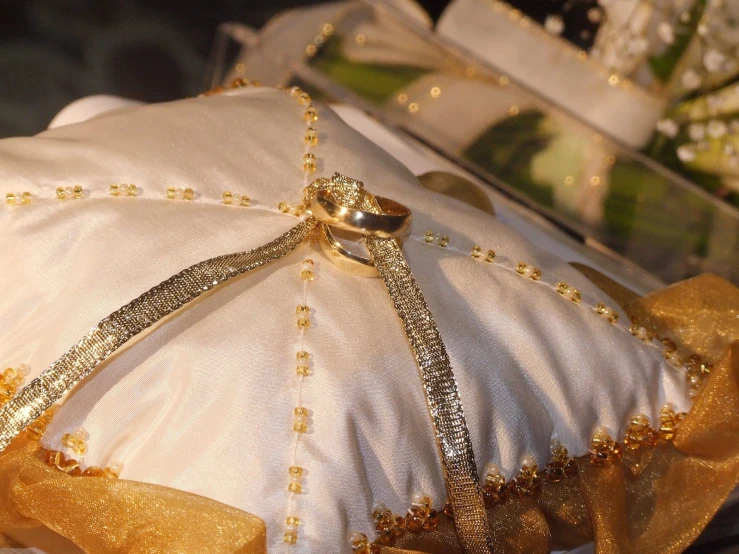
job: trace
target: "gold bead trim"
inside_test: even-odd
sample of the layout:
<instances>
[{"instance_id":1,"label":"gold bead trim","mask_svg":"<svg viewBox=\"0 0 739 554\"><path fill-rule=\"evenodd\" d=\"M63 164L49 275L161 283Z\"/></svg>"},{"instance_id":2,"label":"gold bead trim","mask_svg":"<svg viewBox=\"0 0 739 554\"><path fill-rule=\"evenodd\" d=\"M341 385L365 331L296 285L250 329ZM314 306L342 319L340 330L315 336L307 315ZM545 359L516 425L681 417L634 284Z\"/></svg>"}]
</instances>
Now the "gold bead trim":
<instances>
[{"instance_id":1,"label":"gold bead trim","mask_svg":"<svg viewBox=\"0 0 739 554\"><path fill-rule=\"evenodd\" d=\"M492 263L495 259L496 255L495 251L491 249L485 253L479 245L475 245L472 249L471 254L472 258L479 260L483 260L488 263Z\"/></svg>"},{"instance_id":2,"label":"gold bead trim","mask_svg":"<svg viewBox=\"0 0 739 554\"><path fill-rule=\"evenodd\" d=\"M138 195L139 191L138 187L134 184L110 184L110 195L116 197L123 196L134 197Z\"/></svg>"},{"instance_id":3,"label":"gold bead trim","mask_svg":"<svg viewBox=\"0 0 739 554\"><path fill-rule=\"evenodd\" d=\"M524 262L519 262L516 269L517 273L523 277L528 278L532 280L537 281L541 279L542 273L540 269L529 265Z\"/></svg>"},{"instance_id":4,"label":"gold bead trim","mask_svg":"<svg viewBox=\"0 0 739 554\"><path fill-rule=\"evenodd\" d=\"M557 285L556 289L559 294L568 299L576 303L578 303L582 300L582 296L579 290L573 287L570 287L567 283L560 281Z\"/></svg>"},{"instance_id":5,"label":"gold bead trim","mask_svg":"<svg viewBox=\"0 0 739 554\"><path fill-rule=\"evenodd\" d=\"M166 198L172 200L177 200L175 199L191 201L194 199L195 195L193 188L189 187L182 188L180 187L168 187L166 191Z\"/></svg>"},{"instance_id":6,"label":"gold bead trim","mask_svg":"<svg viewBox=\"0 0 739 554\"><path fill-rule=\"evenodd\" d=\"M89 435L84 429L78 429L72 433L66 433L62 436L61 441L63 446L80 456L84 456L87 452L88 449L87 442Z\"/></svg>"},{"instance_id":7,"label":"gold bead trim","mask_svg":"<svg viewBox=\"0 0 739 554\"><path fill-rule=\"evenodd\" d=\"M8 206L25 205L30 204L32 200L32 196L31 193L26 191L26 192L15 193L11 192L6 194L6 203Z\"/></svg>"},{"instance_id":8,"label":"gold bead trim","mask_svg":"<svg viewBox=\"0 0 739 554\"><path fill-rule=\"evenodd\" d=\"M483 496L488 510L513 498L538 497L545 486L551 486L573 477L578 473L577 462L557 439L551 441L551 459L543 469L539 469L535 459L530 456L524 457L520 470L510 481L503 476L499 467L494 464L487 464L482 485ZM449 502L439 514L432 507L432 499L427 495L416 495L406 516L395 515L383 505L375 507L372 517L377 539L371 542L364 533L354 532L350 540L352 552L366 554L379 552L380 546L392 546L400 538L410 532L416 534L434 530L438 525L440 516L455 518ZM660 429L651 428L647 417L641 414L631 419L622 443L615 441L604 428L600 427L595 430L591 440L590 449L586 459L595 466L605 466L620 462L625 450L657 447L660 442L673 441L680 423L687 414L674 412L671 406L667 404L660 410Z\"/></svg>"},{"instance_id":9,"label":"gold bead trim","mask_svg":"<svg viewBox=\"0 0 739 554\"><path fill-rule=\"evenodd\" d=\"M430 245L435 244L442 248L445 248L449 246L449 238L447 235L437 234L431 231L427 231L425 234L424 239L425 242Z\"/></svg>"},{"instance_id":10,"label":"gold bead trim","mask_svg":"<svg viewBox=\"0 0 739 554\"><path fill-rule=\"evenodd\" d=\"M543 275L541 270L525 262L519 262L514 266L504 257L500 256L493 250L487 250L487 255L480 245L474 245L466 252L449 245L449 238L430 230L425 232L423 237L411 236L410 239L430 245L438 244L458 254L462 254L476 262L485 261L497 267L514 271L521 276L548 287L557 292L562 298L583 306L590 306L589 310L618 329L628 333L646 345L660 350L668 364L675 369L684 368L690 395L694 397L701 388L706 376L710 373L712 365L693 352L678 352L674 341L668 338L660 338L643 327L636 324L620 324L619 314L615 309L593 299L584 300L582 292L562 281L558 281L555 285L542 280Z\"/></svg>"},{"instance_id":11,"label":"gold bead trim","mask_svg":"<svg viewBox=\"0 0 739 554\"><path fill-rule=\"evenodd\" d=\"M123 464L119 462L115 462L104 468L93 466L89 466L83 470L81 462L73 458L66 456L63 451L53 450L48 450L43 448L39 450L43 460L46 464L74 477L104 477L117 479L123 470ZM88 433L82 429L78 429L72 433L65 433L62 437L61 442L63 447L68 450L72 451L75 455L82 456L87 452L88 448L87 442L89 438Z\"/></svg>"},{"instance_id":12,"label":"gold bead trim","mask_svg":"<svg viewBox=\"0 0 739 554\"><path fill-rule=\"evenodd\" d=\"M60 187L56 187L56 198L60 200L80 199L84 198L86 192L81 185L74 185L76 186Z\"/></svg>"},{"instance_id":13,"label":"gold bead trim","mask_svg":"<svg viewBox=\"0 0 739 554\"><path fill-rule=\"evenodd\" d=\"M22 364L16 368L8 367L0 376L0 406L2 406L9 402L22 386L25 382L26 378L30 372L30 367L26 364Z\"/></svg>"},{"instance_id":14,"label":"gold bead trim","mask_svg":"<svg viewBox=\"0 0 739 554\"><path fill-rule=\"evenodd\" d=\"M292 462L288 469L289 481L287 488L289 494L283 540L288 545L297 544L299 537L298 529L301 524L300 516L296 515L294 507L296 496L304 493L303 480L306 470L297 463L297 459L300 443L304 435L309 431L311 412L309 408L303 405L302 398L303 394L304 380L311 375L310 366L310 355L305 348L305 339L306 333L310 327L310 308L308 304L308 286L315 278L315 262L311 259L304 259L300 265L300 278L303 284L302 302L296 308L297 324L299 331L299 346L296 356L297 365L295 374L298 381L298 388L296 406L293 410L293 421L292 428L294 435Z\"/></svg>"},{"instance_id":15,"label":"gold bead trim","mask_svg":"<svg viewBox=\"0 0 739 554\"><path fill-rule=\"evenodd\" d=\"M286 91L304 109L302 116L307 125L305 131L301 138L305 148L301 160L301 167L303 174L303 188L307 187L310 176L318 170L318 159L313 150L319 144L319 135L315 125L319 118L319 111L312 103L310 95L298 87L292 87ZM165 194L166 198L172 200L186 200L191 201L197 198L193 187L167 187ZM259 86L259 82L240 78L235 80L227 87L217 87L204 93L203 96L210 96L234 89ZM57 187L56 192L56 198L63 200L72 199L80 199L88 195L80 184L73 187ZM109 194L116 197L121 196L140 196L140 189L134 184L111 184L109 190ZM236 194L231 191L225 191L222 196L222 204L246 207L251 205L250 196L243 194ZM6 193L6 204L12 206L31 203L31 193ZM280 202L277 209L283 213L291 213L298 217L304 215L306 211L305 206L301 204L293 208L285 202ZM332 24L326 23L322 27L322 32L327 38L333 30Z\"/></svg>"},{"instance_id":16,"label":"gold bead trim","mask_svg":"<svg viewBox=\"0 0 739 554\"><path fill-rule=\"evenodd\" d=\"M331 23L326 22L322 24L320 31L305 48L305 54L309 57L314 57L332 34L333 34L334 28Z\"/></svg>"},{"instance_id":17,"label":"gold bead trim","mask_svg":"<svg viewBox=\"0 0 739 554\"><path fill-rule=\"evenodd\" d=\"M237 194L230 191L225 191L223 194L223 203L227 205L235 205L243 207L249 207L251 201L249 196L245 194Z\"/></svg>"},{"instance_id":18,"label":"gold bead trim","mask_svg":"<svg viewBox=\"0 0 739 554\"><path fill-rule=\"evenodd\" d=\"M101 476L117 478L123 467L121 463L115 463L104 469L92 466L83 470L80 462L71 458L67 458L63 452L41 448L39 452L45 463L71 476ZM30 372L30 367L25 363L16 368L8 367L0 376L0 406L6 404L17 392ZM40 441L59 410L59 406L54 404L42 413L39 417L29 424L25 431L25 436L29 439L36 442ZM87 452L89 435L85 430L79 429L71 433L65 433L61 438L62 446L79 456L84 456Z\"/></svg>"},{"instance_id":19,"label":"gold bead trim","mask_svg":"<svg viewBox=\"0 0 739 554\"><path fill-rule=\"evenodd\" d=\"M42 438L46 431L48 426L52 421L59 409L58 405L54 404L46 410L26 428L25 435L31 440L38 442Z\"/></svg>"},{"instance_id":20,"label":"gold bead trim","mask_svg":"<svg viewBox=\"0 0 739 554\"><path fill-rule=\"evenodd\" d=\"M378 536L372 545L365 534L357 532L353 533L350 539L351 546L354 553L368 554L378 552L378 546L393 546L398 539L409 533L416 534L433 531L438 528L441 514L432 507L432 500L430 496L425 494L419 494L414 496L410 507L405 516L395 515L383 505L379 505L374 508L372 516L375 529Z\"/></svg>"},{"instance_id":21,"label":"gold bead trim","mask_svg":"<svg viewBox=\"0 0 739 554\"><path fill-rule=\"evenodd\" d=\"M251 197L246 194L240 194L225 190L218 199L200 197L193 187L168 187L165 192L164 197L170 200L178 200L202 201L206 203L219 204L242 207L248 207L273 212L277 210L268 206L253 204ZM144 196L142 187L134 184L112 184L105 193L80 187L79 192L75 193L73 188L69 187L65 188L58 187L59 193L55 193L54 198L63 200L105 196L112 196L117 198L128 197L134 197L144 200L152 199L151 196ZM29 192L6 194L6 206L13 207L30 204L38 197ZM294 208L284 202L280 202L277 211L298 216L305 214L305 209L303 205L299 205ZM161 198L160 192L155 198Z\"/></svg>"}]
</instances>

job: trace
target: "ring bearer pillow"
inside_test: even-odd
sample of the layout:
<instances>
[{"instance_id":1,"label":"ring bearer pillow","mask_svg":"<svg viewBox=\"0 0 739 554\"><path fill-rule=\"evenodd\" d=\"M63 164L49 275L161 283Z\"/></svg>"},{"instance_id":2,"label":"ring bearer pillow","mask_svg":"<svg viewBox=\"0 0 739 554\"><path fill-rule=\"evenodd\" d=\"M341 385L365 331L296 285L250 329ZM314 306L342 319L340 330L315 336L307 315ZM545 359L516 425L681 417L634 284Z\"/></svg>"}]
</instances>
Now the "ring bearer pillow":
<instances>
[{"instance_id":1,"label":"ring bearer pillow","mask_svg":"<svg viewBox=\"0 0 739 554\"><path fill-rule=\"evenodd\" d=\"M694 539L737 481L737 380L729 346L736 338L737 289L716 277L701 277L643 298L610 296L561 259L537 248L486 213L423 188L405 168L299 90L280 91L238 83L222 93L172 103L116 110L85 122L0 142L0 177L8 205L0 213L3 300L0 315L0 357L7 366L2 385L0 477L0 531L44 525L88 552L403 552L546 552L595 540L599 552L677 552ZM324 235L346 213L385 221L389 205L411 224L404 236L378 233L363 238L381 278L362 277L336 263ZM318 219L316 197L340 206L333 219Z\"/></svg>"}]
</instances>

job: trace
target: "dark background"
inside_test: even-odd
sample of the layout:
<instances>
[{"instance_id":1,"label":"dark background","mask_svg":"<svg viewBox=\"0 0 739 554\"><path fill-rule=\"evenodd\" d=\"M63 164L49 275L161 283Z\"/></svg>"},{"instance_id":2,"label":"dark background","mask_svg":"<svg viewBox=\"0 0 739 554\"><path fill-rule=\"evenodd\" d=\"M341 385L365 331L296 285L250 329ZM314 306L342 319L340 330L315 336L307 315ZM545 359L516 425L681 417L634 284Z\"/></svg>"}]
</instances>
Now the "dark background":
<instances>
[{"instance_id":1,"label":"dark background","mask_svg":"<svg viewBox=\"0 0 739 554\"><path fill-rule=\"evenodd\" d=\"M82 96L102 93L119 95L149 102L169 100L202 92L205 66L217 25L226 21L239 21L259 28L274 14L291 6L315 4L317 0L116 0L0 0L0 137L32 134L41 131L62 106Z\"/></svg>"},{"instance_id":2,"label":"dark background","mask_svg":"<svg viewBox=\"0 0 739 554\"><path fill-rule=\"evenodd\" d=\"M93 94L113 94L148 102L166 101L203 92L205 67L218 23L236 21L258 28L275 14L295 6L317 4L317 0L0 0L0 137L34 134L44 129L55 114L65 105L78 98ZM540 22L548 13L566 11L567 29L580 30L581 25L571 25L573 19L584 20L583 13L598 0L511 0L514 4ZM450 0L418 0L436 21ZM574 35L571 40L581 42Z\"/></svg>"}]
</instances>

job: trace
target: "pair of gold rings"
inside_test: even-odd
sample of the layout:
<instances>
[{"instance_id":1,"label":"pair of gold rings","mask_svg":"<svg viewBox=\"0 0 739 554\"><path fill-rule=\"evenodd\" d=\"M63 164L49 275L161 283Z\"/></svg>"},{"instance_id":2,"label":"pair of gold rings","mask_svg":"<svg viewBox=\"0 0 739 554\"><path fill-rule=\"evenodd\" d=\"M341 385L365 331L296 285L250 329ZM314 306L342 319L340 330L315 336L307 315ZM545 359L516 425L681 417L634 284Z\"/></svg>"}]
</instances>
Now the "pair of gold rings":
<instances>
[{"instance_id":1,"label":"pair of gold rings","mask_svg":"<svg viewBox=\"0 0 739 554\"><path fill-rule=\"evenodd\" d=\"M321 247L330 260L338 266L356 275L367 277L374 277L378 274L371 257L352 251L345 243L358 244L367 236L377 236L385 238L393 238L401 244L410 227L411 213L407 207L390 199L378 196L374 197L382 213L375 213L347 207L335 202L329 190L320 190L311 198L310 208L313 215L320 221Z\"/></svg>"}]
</instances>

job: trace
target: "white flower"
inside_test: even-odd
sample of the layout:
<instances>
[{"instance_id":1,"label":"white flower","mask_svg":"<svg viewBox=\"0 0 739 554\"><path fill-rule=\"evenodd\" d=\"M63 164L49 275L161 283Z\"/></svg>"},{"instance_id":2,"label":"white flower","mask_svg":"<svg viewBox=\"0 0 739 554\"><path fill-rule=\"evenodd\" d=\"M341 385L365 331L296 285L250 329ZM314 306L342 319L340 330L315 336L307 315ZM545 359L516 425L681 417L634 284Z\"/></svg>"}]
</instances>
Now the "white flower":
<instances>
[{"instance_id":1,"label":"white flower","mask_svg":"<svg viewBox=\"0 0 739 554\"><path fill-rule=\"evenodd\" d=\"M676 152L679 159L684 162L690 162L694 160L696 156L694 148L690 145L683 145L678 148Z\"/></svg>"},{"instance_id":2,"label":"white flower","mask_svg":"<svg viewBox=\"0 0 739 554\"><path fill-rule=\"evenodd\" d=\"M649 46L649 41L645 37L641 36L639 37L635 37L627 43L627 47L629 52L634 55L639 55L644 54L647 50Z\"/></svg>"},{"instance_id":3,"label":"white flower","mask_svg":"<svg viewBox=\"0 0 739 554\"><path fill-rule=\"evenodd\" d=\"M727 155L732 155L736 153L736 149L735 148L731 143L727 142L724 146L724 153Z\"/></svg>"},{"instance_id":4,"label":"white flower","mask_svg":"<svg viewBox=\"0 0 739 554\"><path fill-rule=\"evenodd\" d=\"M588 20L592 23L597 23L601 22L603 13L601 9L597 8L590 8L587 13Z\"/></svg>"},{"instance_id":5,"label":"white flower","mask_svg":"<svg viewBox=\"0 0 739 554\"><path fill-rule=\"evenodd\" d=\"M713 73L717 72L721 70L726 60L726 56L722 53L714 49L710 49L704 56L703 61L704 65L708 71Z\"/></svg>"},{"instance_id":6,"label":"white flower","mask_svg":"<svg viewBox=\"0 0 739 554\"><path fill-rule=\"evenodd\" d=\"M657 131L670 138L674 138L677 134L679 130L679 126L674 120L670 119L662 119L657 122L656 127Z\"/></svg>"},{"instance_id":7,"label":"white flower","mask_svg":"<svg viewBox=\"0 0 739 554\"><path fill-rule=\"evenodd\" d=\"M702 78L694 69L689 69L683 73L681 77L681 81L684 87L689 90L693 90L698 88L702 82Z\"/></svg>"},{"instance_id":8,"label":"white flower","mask_svg":"<svg viewBox=\"0 0 739 554\"><path fill-rule=\"evenodd\" d=\"M727 126L725 122L720 120L710 120L707 125L707 132L710 137L715 138L721 138L726 134L727 130Z\"/></svg>"},{"instance_id":9,"label":"white flower","mask_svg":"<svg viewBox=\"0 0 739 554\"><path fill-rule=\"evenodd\" d=\"M706 102L708 109L710 113L715 113L722 107L724 103L724 99L718 95L712 94L706 96Z\"/></svg>"},{"instance_id":10,"label":"white flower","mask_svg":"<svg viewBox=\"0 0 739 554\"><path fill-rule=\"evenodd\" d=\"M666 22L661 22L657 28L657 33L660 39L667 44L673 44L675 40L674 28L670 23Z\"/></svg>"},{"instance_id":11,"label":"white flower","mask_svg":"<svg viewBox=\"0 0 739 554\"><path fill-rule=\"evenodd\" d=\"M705 135L705 127L703 124L695 123L690 125L689 130L689 135L691 140L696 142L704 139Z\"/></svg>"},{"instance_id":12,"label":"white flower","mask_svg":"<svg viewBox=\"0 0 739 554\"><path fill-rule=\"evenodd\" d=\"M560 35L564 30L564 21L560 16L556 15L549 15L546 19L544 25L545 29L551 34Z\"/></svg>"}]
</instances>

